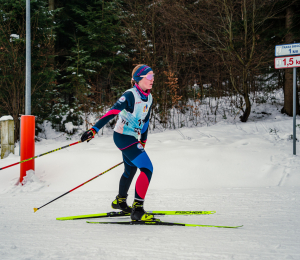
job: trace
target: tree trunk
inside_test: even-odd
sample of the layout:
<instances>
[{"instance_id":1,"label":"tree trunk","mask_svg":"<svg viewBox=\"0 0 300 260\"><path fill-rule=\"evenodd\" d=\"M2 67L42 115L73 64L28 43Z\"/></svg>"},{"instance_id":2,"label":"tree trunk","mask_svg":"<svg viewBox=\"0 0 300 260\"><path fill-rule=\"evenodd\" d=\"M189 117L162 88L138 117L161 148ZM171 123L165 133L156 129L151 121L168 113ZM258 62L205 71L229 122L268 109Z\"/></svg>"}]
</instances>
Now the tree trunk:
<instances>
[{"instance_id":1,"label":"tree trunk","mask_svg":"<svg viewBox=\"0 0 300 260\"><path fill-rule=\"evenodd\" d=\"M51 11L55 10L55 0L49 0L48 10ZM54 63L55 61L54 57L51 57L50 59L50 63L53 64L53 68L54 67ZM53 37L54 33L53 25L50 27L52 27L51 30L51 37ZM54 45L50 47L53 48L54 51ZM54 20L54 16L52 16L53 21Z\"/></svg>"},{"instance_id":2,"label":"tree trunk","mask_svg":"<svg viewBox=\"0 0 300 260\"><path fill-rule=\"evenodd\" d=\"M251 112L251 104L249 96L247 92L245 92L244 97L245 102L246 106L246 108L243 114L240 118L241 122L247 122L249 116Z\"/></svg>"},{"instance_id":3,"label":"tree trunk","mask_svg":"<svg viewBox=\"0 0 300 260\"><path fill-rule=\"evenodd\" d=\"M293 116L293 69L285 69L284 82L284 106L281 111L281 112L286 114L290 116ZM286 13L286 25L287 33L285 39L286 44L288 44L293 43L293 39L294 37L291 31L293 15L294 15L293 7L288 7ZM296 91L296 109L298 115L299 113L299 104L298 91Z\"/></svg>"},{"instance_id":4,"label":"tree trunk","mask_svg":"<svg viewBox=\"0 0 300 260\"><path fill-rule=\"evenodd\" d=\"M49 9L48 7L49 11L53 11L55 8L55 0L49 0Z\"/></svg>"}]
</instances>

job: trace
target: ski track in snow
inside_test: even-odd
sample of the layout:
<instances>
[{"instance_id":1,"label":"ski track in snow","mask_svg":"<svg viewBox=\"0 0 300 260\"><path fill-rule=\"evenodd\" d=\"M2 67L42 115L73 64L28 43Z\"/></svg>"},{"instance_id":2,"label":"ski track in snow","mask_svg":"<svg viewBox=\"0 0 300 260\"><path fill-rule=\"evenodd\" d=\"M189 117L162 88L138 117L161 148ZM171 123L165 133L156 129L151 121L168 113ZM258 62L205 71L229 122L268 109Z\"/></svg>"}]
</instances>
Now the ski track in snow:
<instances>
[{"instance_id":1,"label":"ski track in snow","mask_svg":"<svg viewBox=\"0 0 300 260\"><path fill-rule=\"evenodd\" d=\"M217 259L299 259L300 228L299 213L299 188L291 188L273 187L275 188L226 188L201 190L177 190L161 192L157 191L152 191L147 195L152 197L146 203L146 207L150 210L216 210L217 214L205 216L162 216L160 220L200 224L229 225L245 225L238 229L227 229L196 227L129 226L86 224L85 220L63 221L56 221L55 217L110 211L109 204L115 192L77 192L34 213L32 208L61 194L56 193L42 194L42 196L32 193L1 195L1 206L0 259L7 259ZM121 220L128 220L124 216ZM116 219L107 219L113 221Z\"/></svg>"},{"instance_id":2,"label":"ski track in snow","mask_svg":"<svg viewBox=\"0 0 300 260\"><path fill-rule=\"evenodd\" d=\"M57 221L56 217L96 213L112 211L110 207L111 202L117 194L119 179L123 170L123 166L118 167L58 200L33 213L33 207L39 207L122 161L121 154L115 146L110 135L99 136L90 142L77 145L36 159L35 174L29 173L25 185L17 185L19 174L19 165L0 171L0 260L19 259L172 259L247 260L300 259L300 211L299 207L300 183L300 157L292 155L292 142L290 138L292 131L292 119L284 116L276 115L277 119L242 123L229 124L222 122L210 127L185 128L149 134L146 150L154 165L154 172L145 204L145 210L217 210L216 214L204 216L162 216L161 220L175 222L215 225L245 225L238 229L224 229L204 227L123 226L87 224L85 220L67 221ZM44 153L72 142L70 141L44 140L36 145L36 154ZM0 167L19 161L19 155L11 155L0 162ZM134 185L131 186L128 200L130 204L133 199ZM108 218L100 220L114 221ZM121 220L129 220L124 216Z\"/></svg>"}]
</instances>

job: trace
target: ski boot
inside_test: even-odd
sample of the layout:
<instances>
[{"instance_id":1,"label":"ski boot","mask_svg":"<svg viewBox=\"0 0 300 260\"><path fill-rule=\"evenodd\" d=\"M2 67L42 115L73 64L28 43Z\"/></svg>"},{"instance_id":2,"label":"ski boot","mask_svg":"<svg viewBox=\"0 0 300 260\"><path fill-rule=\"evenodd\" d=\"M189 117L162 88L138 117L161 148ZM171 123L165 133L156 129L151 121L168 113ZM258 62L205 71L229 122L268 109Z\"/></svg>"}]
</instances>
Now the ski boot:
<instances>
[{"instance_id":1,"label":"ski boot","mask_svg":"<svg viewBox=\"0 0 300 260\"><path fill-rule=\"evenodd\" d=\"M135 200L132 207L131 218L134 221L158 221L158 219L155 219L154 216L155 215L149 214L144 210L143 205L143 201L139 201Z\"/></svg>"},{"instance_id":2,"label":"ski boot","mask_svg":"<svg viewBox=\"0 0 300 260\"><path fill-rule=\"evenodd\" d=\"M121 210L125 213L130 213L132 212L132 208L129 206L128 205L126 201L128 195L124 197L120 197L118 194L116 198L112 203L112 207L113 209L117 209Z\"/></svg>"}]
</instances>

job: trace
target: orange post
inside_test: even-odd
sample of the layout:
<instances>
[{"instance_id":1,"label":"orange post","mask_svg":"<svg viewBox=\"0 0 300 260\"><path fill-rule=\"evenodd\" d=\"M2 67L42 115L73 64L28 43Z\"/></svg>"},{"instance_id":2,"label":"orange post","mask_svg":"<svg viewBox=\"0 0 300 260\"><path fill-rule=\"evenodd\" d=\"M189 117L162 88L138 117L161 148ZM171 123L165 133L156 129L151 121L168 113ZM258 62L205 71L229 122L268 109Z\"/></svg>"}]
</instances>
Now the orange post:
<instances>
[{"instance_id":1,"label":"orange post","mask_svg":"<svg viewBox=\"0 0 300 260\"><path fill-rule=\"evenodd\" d=\"M20 143L21 161L25 160L29 158L34 157L35 151L35 116L29 115L22 115L21 118L21 132ZM22 163L20 166L20 183L22 183L27 171L30 170L35 170L35 160L30 160L30 161Z\"/></svg>"}]
</instances>

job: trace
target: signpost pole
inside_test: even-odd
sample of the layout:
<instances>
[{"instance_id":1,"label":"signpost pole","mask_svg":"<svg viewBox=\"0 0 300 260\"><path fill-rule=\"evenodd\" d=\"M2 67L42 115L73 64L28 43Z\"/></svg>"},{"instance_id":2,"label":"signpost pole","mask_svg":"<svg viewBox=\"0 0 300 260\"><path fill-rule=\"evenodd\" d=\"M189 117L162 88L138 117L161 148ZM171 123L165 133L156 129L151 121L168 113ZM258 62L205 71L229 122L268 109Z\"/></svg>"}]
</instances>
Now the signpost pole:
<instances>
[{"instance_id":1,"label":"signpost pole","mask_svg":"<svg viewBox=\"0 0 300 260\"><path fill-rule=\"evenodd\" d=\"M297 86L296 75L297 71L295 66L293 69L293 154L296 155L296 92Z\"/></svg>"},{"instance_id":2,"label":"signpost pole","mask_svg":"<svg viewBox=\"0 0 300 260\"><path fill-rule=\"evenodd\" d=\"M31 115L31 35L30 18L31 14L30 13L30 0L26 0L26 84L25 103L25 114L27 115Z\"/></svg>"}]
</instances>

